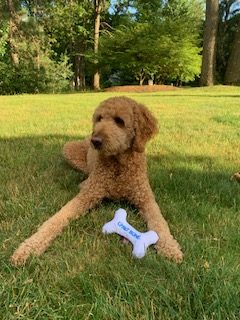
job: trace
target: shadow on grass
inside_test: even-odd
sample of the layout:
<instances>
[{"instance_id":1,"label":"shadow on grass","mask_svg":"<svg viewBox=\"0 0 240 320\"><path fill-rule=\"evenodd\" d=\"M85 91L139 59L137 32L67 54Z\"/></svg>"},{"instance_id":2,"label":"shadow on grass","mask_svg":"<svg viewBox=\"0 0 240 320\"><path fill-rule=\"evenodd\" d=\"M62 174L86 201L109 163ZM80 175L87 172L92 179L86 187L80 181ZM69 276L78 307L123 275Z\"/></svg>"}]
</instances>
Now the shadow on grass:
<instances>
[{"instance_id":1,"label":"shadow on grass","mask_svg":"<svg viewBox=\"0 0 240 320\"><path fill-rule=\"evenodd\" d=\"M83 139L79 136L50 135L46 136L40 136L16 138L0 138L0 167L1 173L0 196L0 214L1 222L0 227L3 231L1 237L3 241L8 237L12 247L21 239L35 231L37 226L53 214L78 193L79 189L78 185L85 178L83 174L74 170L65 162L61 153L63 145L69 141ZM214 216L220 211L218 219L226 213L234 215L240 210L240 194L239 189L240 185L230 179L232 173L228 168L222 169L218 167L213 158L202 156L184 156L180 154L170 153L166 155L148 156L149 179L157 201L176 235L181 237L181 232L186 233L186 229L192 227L196 230L204 224L209 224L208 214L214 211ZM94 230L99 223L103 224L110 217L110 213L121 205L131 211L136 211L125 202L111 202L107 200L96 210L100 212L107 212L106 217L95 217L96 211L91 215L76 223L77 233L79 232L79 226L83 230L87 229L90 234L95 235ZM136 225L142 227L142 219L133 220ZM214 217L209 227L214 225ZM91 225L91 219L93 219L95 225ZM186 223L190 226L186 228Z\"/></svg>"},{"instance_id":2,"label":"shadow on grass","mask_svg":"<svg viewBox=\"0 0 240 320\"><path fill-rule=\"evenodd\" d=\"M162 310L169 315L166 319L193 319L212 318L212 309L224 319L231 313L233 319L238 319L239 311L239 297L237 287L233 281L239 278L237 270L238 245L239 239L238 231L239 225L236 220L240 197L239 185L230 179L230 168L221 169L212 157L186 156L170 152L166 155L149 156L148 160L150 181L158 201L170 218L174 233L183 245L187 263L177 266L157 257L150 249L145 260L137 261L131 258L131 246L116 245L117 237L103 238L100 226L108 219L103 215L90 214L65 231L65 236L55 242L52 249L42 259L33 257L26 268L16 269L9 267L8 257L12 254L14 248L51 214L49 208L54 212L78 191L78 184L84 177L66 164L61 154L64 143L83 138L79 136L50 135L29 137L0 139L0 167L1 173L0 196L0 238L2 245L0 252L0 260L3 265L2 315L8 312L9 318L16 318L16 311L21 307L23 317L29 318L46 317L47 310L52 317L66 315L66 319L80 319L90 312L100 319L106 318L106 313L101 311L109 308L108 313L112 319L119 318L119 310L122 319L128 318L129 314L135 319L141 318L145 311L144 317L160 319ZM209 210L215 207L214 217L208 218ZM104 203L110 210L114 209L110 203ZM33 306L28 310L25 305ZM216 233L210 233L216 227ZM105 213L106 206L100 213ZM34 307L35 300L39 303ZM220 210L222 215L217 216Z\"/></svg>"},{"instance_id":3,"label":"shadow on grass","mask_svg":"<svg viewBox=\"0 0 240 320\"><path fill-rule=\"evenodd\" d=\"M232 180L233 171L228 167L221 167L217 162L215 158L204 156L186 155L182 155L178 153L169 153L168 155L150 156L148 163L150 168L149 173L153 188L157 192L158 189L166 195L166 194L177 201L186 205L187 202L192 203L201 203L207 206L214 206L219 208L230 208L235 210L239 210L240 200L240 192L238 183Z\"/></svg>"},{"instance_id":4,"label":"shadow on grass","mask_svg":"<svg viewBox=\"0 0 240 320\"><path fill-rule=\"evenodd\" d=\"M16 188L21 191L27 191L26 184L30 184L32 193L40 193L47 190L41 189L41 184L48 186L50 191L68 192L72 194L78 190L78 185L84 178L83 174L72 170L64 160L61 153L63 145L68 141L84 139L80 136L49 135L45 136L41 136L14 138L4 138L0 139L0 168L2 175L2 182L0 188L3 202L9 200L9 197L14 196L14 190L7 189ZM148 157L150 183L156 195L157 201L161 201L162 197L170 198L180 203L186 204L187 201L196 201L219 207L239 209L239 185L230 179L232 172L227 168L222 169L215 164L214 159L206 156L184 156L180 154L169 153L168 155L152 156Z\"/></svg>"}]
</instances>

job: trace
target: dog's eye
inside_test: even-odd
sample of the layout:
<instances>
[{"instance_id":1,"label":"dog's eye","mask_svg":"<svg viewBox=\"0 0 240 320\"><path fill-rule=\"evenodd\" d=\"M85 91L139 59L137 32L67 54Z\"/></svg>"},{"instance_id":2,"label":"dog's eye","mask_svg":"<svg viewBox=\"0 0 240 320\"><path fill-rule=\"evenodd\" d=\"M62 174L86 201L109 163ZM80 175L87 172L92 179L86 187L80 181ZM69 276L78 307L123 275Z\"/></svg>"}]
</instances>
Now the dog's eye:
<instances>
[{"instance_id":1,"label":"dog's eye","mask_svg":"<svg viewBox=\"0 0 240 320\"><path fill-rule=\"evenodd\" d=\"M96 118L96 122L100 122L101 121L103 117L100 115L99 114Z\"/></svg>"},{"instance_id":2,"label":"dog's eye","mask_svg":"<svg viewBox=\"0 0 240 320\"><path fill-rule=\"evenodd\" d=\"M121 127L124 127L125 124L123 119L119 117L115 117L114 120L117 125Z\"/></svg>"}]
</instances>

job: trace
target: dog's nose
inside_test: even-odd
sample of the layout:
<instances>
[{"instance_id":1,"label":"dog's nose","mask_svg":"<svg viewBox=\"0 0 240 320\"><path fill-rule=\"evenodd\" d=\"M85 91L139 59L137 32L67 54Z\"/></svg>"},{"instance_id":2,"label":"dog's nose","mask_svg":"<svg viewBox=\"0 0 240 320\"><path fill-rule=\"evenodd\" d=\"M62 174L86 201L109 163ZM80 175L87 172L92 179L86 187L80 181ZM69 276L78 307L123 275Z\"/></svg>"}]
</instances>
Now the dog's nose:
<instances>
[{"instance_id":1,"label":"dog's nose","mask_svg":"<svg viewBox=\"0 0 240 320\"><path fill-rule=\"evenodd\" d=\"M100 150L102 146L102 142L103 142L101 137L96 136L92 136L91 141L92 145L93 143L94 148L99 150L99 148Z\"/></svg>"}]
</instances>

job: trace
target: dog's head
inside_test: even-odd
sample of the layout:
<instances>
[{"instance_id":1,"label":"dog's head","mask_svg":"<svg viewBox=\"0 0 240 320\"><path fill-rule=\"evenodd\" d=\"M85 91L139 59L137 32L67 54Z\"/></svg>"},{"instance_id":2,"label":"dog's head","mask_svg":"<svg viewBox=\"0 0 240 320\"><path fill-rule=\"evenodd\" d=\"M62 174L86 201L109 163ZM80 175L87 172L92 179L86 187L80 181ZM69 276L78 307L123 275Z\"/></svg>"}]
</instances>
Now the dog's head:
<instances>
[{"instance_id":1,"label":"dog's head","mask_svg":"<svg viewBox=\"0 0 240 320\"><path fill-rule=\"evenodd\" d=\"M138 152L143 152L147 141L157 133L157 121L146 107L127 97L113 97L115 98L110 98L102 102L96 110L93 116L93 131L91 141L92 146L101 153L108 156L123 153L128 150L132 150Z\"/></svg>"}]
</instances>

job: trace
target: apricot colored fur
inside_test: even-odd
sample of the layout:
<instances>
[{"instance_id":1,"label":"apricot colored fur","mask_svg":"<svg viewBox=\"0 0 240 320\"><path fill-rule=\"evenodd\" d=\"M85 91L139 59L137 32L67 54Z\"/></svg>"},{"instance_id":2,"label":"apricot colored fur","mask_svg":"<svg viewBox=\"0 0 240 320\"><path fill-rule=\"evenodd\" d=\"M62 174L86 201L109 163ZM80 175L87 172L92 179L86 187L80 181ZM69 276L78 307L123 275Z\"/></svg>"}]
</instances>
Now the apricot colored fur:
<instances>
[{"instance_id":1,"label":"apricot colored fur","mask_svg":"<svg viewBox=\"0 0 240 320\"><path fill-rule=\"evenodd\" d=\"M82 141L68 142L63 149L63 154L70 165L86 173L88 177L81 185L80 193L70 201L58 212L41 225L36 233L22 243L14 253L11 260L14 265L24 264L31 254L40 255L48 248L50 244L62 231L69 223L71 219L75 219L83 215L89 210L99 204L103 198L118 199L125 199L136 206L147 224L148 229L156 231L160 238L156 245L157 251L164 256L180 263L183 257L179 244L172 236L167 223L162 215L149 183L144 149L148 140L158 132L156 120L146 107L126 97L114 97L102 102L93 115L93 129L92 136ZM91 142L91 137L96 137L102 141L101 147L96 150Z\"/></svg>"}]
</instances>

